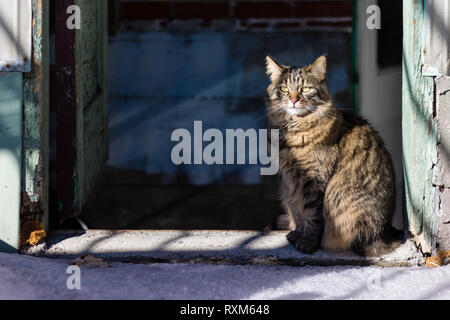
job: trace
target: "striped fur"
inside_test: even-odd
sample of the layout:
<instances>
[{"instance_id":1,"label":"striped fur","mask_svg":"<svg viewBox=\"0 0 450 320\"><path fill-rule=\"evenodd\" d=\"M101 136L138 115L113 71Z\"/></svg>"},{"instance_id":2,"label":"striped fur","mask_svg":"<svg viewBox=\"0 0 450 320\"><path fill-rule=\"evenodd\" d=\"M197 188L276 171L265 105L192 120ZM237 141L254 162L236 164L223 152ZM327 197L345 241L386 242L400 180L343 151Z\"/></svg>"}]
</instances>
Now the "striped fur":
<instances>
[{"instance_id":1,"label":"striped fur","mask_svg":"<svg viewBox=\"0 0 450 320\"><path fill-rule=\"evenodd\" d=\"M292 231L288 234L288 239L300 252L311 253L320 248L331 251L341 251L352 250L361 255L368 256L376 256L392 250L399 244L390 237L391 221L395 203L394 174L391 159L381 139L371 125L359 117L339 111L335 106L326 85L326 57L320 57L310 66L299 68L280 65L271 58L267 56L267 72L272 79L266 93L266 105L271 128L280 128L280 162L281 182L280 193L282 205L290 218Z\"/></svg>"}]
</instances>

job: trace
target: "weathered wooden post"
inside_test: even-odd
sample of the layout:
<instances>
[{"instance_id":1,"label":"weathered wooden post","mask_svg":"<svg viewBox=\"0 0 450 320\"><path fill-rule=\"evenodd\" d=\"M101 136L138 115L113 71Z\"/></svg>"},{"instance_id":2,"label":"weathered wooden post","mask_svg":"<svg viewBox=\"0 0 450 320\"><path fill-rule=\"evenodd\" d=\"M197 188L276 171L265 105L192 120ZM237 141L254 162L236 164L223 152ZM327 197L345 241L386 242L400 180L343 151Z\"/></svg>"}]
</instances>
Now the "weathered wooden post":
<instances>
[{"instance_id":1,"label":"weathered wooden post","mask_svg":"<svg viewBox=\"0 0 450 320\"><path fill-rule=\"evenodd\" d=\"M49 55L48 26L48 0L4 0L0 6L0 41L2 48L0 52L0 71L4 71L0 76L0 251L17 252L20 245L20 229L25 221L39 221L47 228L48 214L48 142L48 59Z\"/></svg>"},{"instance_id":2,"label":"weathered wooden post","mask_svg":"<svg viewBox=\"0 0 450 320\"><path fill-rule=\"evenodd\" d=\"M435 254L437 250L450 249L450 196L449 148L450 139L449 130L449 121L450 113L448 105L450 101L448 94L450 90L448 50L449 6L448 1L422 0L403 0L403 113L402 117L403 137L403 155L406 202L409 229L423 253Z\"/></svg>"},{"instance_id":3,"label":"weathered wooden post","mask_svg":"<svg viewBox=\"0 0 450 320\"><path fill-rule=\"evenodd\" d=\"M49 169L49 78L49 0L32 0L32 9L33 22L32 31L33 46L32 57L32 71L24 74L23 85L23 160L21 212L21 225L27 221L40 221L48 230L48 207Z\"/></svg>"}]
</instances>

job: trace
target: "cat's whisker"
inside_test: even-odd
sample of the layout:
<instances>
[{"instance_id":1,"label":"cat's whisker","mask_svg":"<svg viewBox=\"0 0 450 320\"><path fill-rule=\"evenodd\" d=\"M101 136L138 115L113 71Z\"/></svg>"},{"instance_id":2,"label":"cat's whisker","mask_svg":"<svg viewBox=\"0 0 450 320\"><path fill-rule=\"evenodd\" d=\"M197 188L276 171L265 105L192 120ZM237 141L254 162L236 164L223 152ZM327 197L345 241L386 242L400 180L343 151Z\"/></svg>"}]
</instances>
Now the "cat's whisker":
<instances>
[{"instance_id":1,"label":"cat's whisker","mask_svg":"<svg viewBox=\"0 0 450 320\"><path fill-rule=\"evenodd\" d=\"M341 117L338 117L335 113L331 113L329 110L323 109L320 111L323 117L323 118L327 118L326 117L334 119L348 125L352 125L346 121Z\"/></svg>"}]
</instances>

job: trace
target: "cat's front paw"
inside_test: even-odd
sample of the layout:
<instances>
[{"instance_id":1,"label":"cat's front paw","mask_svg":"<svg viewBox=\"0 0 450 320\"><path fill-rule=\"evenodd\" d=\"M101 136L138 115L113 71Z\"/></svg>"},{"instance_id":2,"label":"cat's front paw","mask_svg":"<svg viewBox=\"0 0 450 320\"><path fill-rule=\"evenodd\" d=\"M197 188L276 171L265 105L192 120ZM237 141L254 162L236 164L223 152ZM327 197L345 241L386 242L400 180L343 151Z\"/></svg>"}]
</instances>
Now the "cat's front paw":
<instances>
[{"instance_id":1,"label":"cat's front paw","mask_svg":"<svg viewBox=\"0 0 450 320\"><path fill-rule=\"evenodd\" d=\"M318 250L321 242L314 239L309 239L303 236L301 232L297 230L292 230L294 231L289 232L287 236L287 240L294 245L297 250L304 253L309 254L311 254Z\"/></svg>"}]
</instances>

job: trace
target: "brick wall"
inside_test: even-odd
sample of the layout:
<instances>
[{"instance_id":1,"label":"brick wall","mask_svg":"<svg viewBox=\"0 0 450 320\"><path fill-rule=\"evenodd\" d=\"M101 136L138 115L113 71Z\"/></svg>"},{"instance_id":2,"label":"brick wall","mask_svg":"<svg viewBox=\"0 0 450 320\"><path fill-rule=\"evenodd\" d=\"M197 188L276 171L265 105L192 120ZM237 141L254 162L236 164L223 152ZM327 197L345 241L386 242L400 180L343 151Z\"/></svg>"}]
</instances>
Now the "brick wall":
<instances>
[{"instance_id":1,"label":"brick wall","mask_svg":"<svg viewBox=\"0 0 450 320\"><path fill-rule=\"evenodd\" d=\"M196 20L199 28L214 28L223 25L224 20L233 21L233 26L239 29L331 29L350 31L353 13L353 0L326 0L274 1L239 1L235 0L225 1L191 1L187 0L145 1L134 1L122 0L117 3L120 21L153 20L159 21L159 26L164 29L178 20Z\"/></svg>"},{"instance_id":2,"label":"brick wall","mask_svg":"<svg viewBox=\"0 0 450 320\"><path fill-rule=\"evenodd\" d=\"M169 139L172 131L178 128L192 129L193 121L202 120L205 128L217 128L223 131L229 128L267 128L264 107L264 93L269 81L265 73L265 55L271 54L282 63L293 65L307 65L322 54L329 54L327 83L339 107L351 109L351 37L349 32L352 20L352 1L228 1L125 1L109 0L116 2L117 18L118 32L109 39L110 158L108 165L112 167L144 171L148 174L160 174L168 184L181 177L193 184L207 184L233 176L234 181L248 185L262 183L257 166L174 166L170 159L172 145Z\"/></svg>"}]
</instances>

